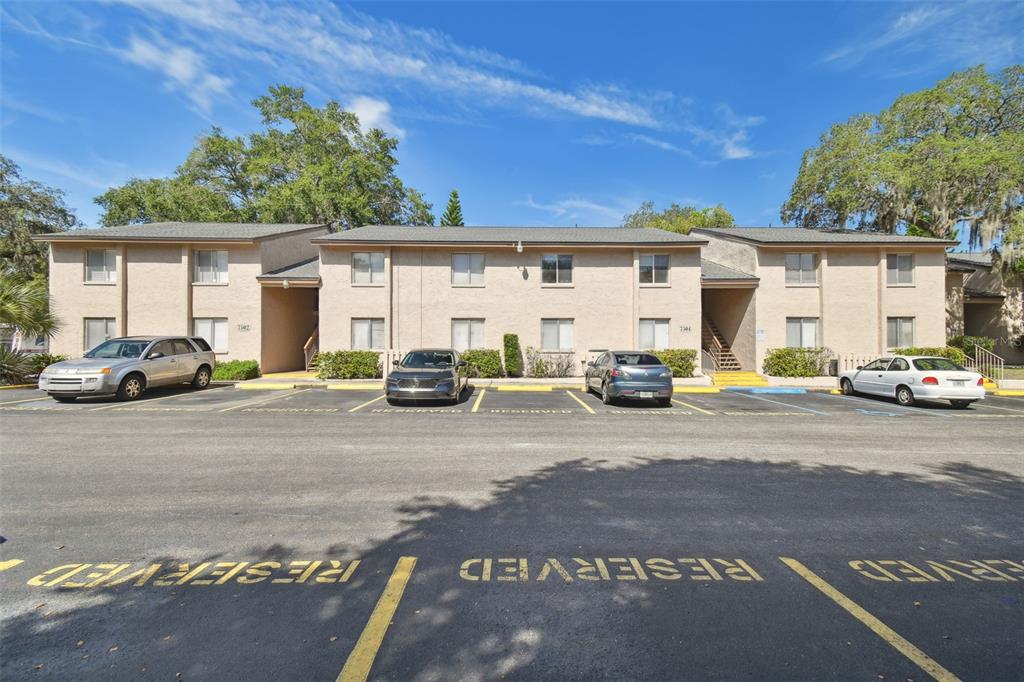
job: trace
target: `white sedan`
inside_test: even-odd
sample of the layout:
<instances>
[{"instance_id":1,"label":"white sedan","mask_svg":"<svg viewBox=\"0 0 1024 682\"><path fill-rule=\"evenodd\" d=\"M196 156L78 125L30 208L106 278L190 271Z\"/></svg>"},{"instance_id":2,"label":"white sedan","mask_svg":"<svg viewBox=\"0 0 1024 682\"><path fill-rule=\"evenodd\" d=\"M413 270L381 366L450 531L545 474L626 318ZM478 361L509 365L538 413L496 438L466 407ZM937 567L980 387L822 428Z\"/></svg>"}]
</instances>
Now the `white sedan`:
<instances>
[{"instance_id":1,"label":"white sedan","mask_svg":"<svg viewBox=\"0 0 1024 682\"><path fill-rule=\"evenodd\" d=\"M886 356L856 369L844 371L839 376L840 388L845 395L860 393L894 397L900 405L909 406L914 404L915 400L948 400L956 408L965 408L973 402L985 398L984 380L981 374L966 369L945 358L922 356Z\"/></svg>"}]
</instances>

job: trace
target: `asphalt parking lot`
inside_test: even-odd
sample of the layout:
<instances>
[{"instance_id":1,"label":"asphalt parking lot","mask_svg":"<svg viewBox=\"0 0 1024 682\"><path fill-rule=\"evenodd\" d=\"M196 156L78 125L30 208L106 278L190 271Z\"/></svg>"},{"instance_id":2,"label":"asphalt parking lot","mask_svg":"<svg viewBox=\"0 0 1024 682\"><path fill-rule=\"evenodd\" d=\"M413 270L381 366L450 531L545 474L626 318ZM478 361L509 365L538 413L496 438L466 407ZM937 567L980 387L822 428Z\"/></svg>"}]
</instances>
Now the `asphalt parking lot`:
<instances>
[{"instance_id":1,"label":"asphalt parking lot","mask_svg":"<svg viewBox=\"0 0 1024 682\"><path fill-rule=\"evenodd\" d=\"M827 394L680 394L671 408L648 404L608 406L581 391L471 391L455 406L388 406L378 392L311 389L256 391L220 387L201 392L164 388L132 404L97 398L61 405L32 390L7 390L0 397L0 679L304 679L343 680L724 679L1017 680L1024 678L1024 540L1019 517L1024 501L1024 399L992 397L966 411L941 405L903 408L888 400Z\"/></svg>"},{"instance_id":2,"label":"asphalt parking lot","mask_svg":"<svg viewBox=\"0 0 1024 682\"><path fill-rule=\"evenodd\" d=\"M333 416L364 415L382 416L424 414L471 416L477 418L496 416L548 415L554 417L604 416L615 419L646 418L665 419L750 417L888 419L980 419L1013 420L1024 418L1024 398L989 396L965 409L955 409L946 402L923 402L911 407L898 406L894 400L870 396L845 396L825 391L761 392L727 390L716 393L675 393L671 407L661 407L654 401L624 401L605 406L597 396L579 389L521 390L517 387L469 388L456 404L423 402L388 405L381 390L342 390L311 388L247 391L230 386L220 386L197 392L185 387L156 389L130 404L110 398L82 398L70 404L57 403L36 389L5 390L0 397L0 411L67 412L147 412L157 414L204 412L222 414L253 413Z\"/></svg>"}]
</instances>

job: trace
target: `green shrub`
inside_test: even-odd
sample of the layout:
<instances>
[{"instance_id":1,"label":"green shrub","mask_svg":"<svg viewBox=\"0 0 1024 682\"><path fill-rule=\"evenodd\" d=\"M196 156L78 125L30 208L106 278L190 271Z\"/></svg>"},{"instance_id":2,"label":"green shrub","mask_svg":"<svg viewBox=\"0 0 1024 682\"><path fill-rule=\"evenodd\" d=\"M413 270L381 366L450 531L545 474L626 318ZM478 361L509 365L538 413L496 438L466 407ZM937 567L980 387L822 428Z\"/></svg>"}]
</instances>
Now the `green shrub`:
<instances>
[{"instance_id":1,"label":"green shrub","mask_svg":"<svg viewBox=\"0 0 1024 682\"><path fill-rule=\"evenodd\" d=\"M763 365L763 370L767 375L779 377L811 377L827 375L829 362L833 354L829 348L792 348L786 347L770 349L765 358Z\"/></svg>"},{"instance_id":2,"label":"green shrub","mask_svg":"<svg viewBox=\"0 0 1024 682\"><path fill-rule=\"evenodd\" d=\"M899 355L910 355L944 357L959 365L964 365L967 361L967 356L961 348L948 347L913 347L893 349L891 352Z\"/></svg>"},{"instance_id":3,"label":"green shrub","mask_svg":"<svg viewBox=\"0 0 1024 682\"><path fill-rule=\"evenodd\" d=\"M968 336L962 335L953 337L947 342L947 346L959 349L964 352L967 357L973 358L975 353L975 345L990 352L994 350L996 340L994 338L978 336Z\"/></svg>"},{"instance_id":4,"label":"green shrub","mask_svg":"<svg viewBox=\"0 0 1024 682\"><path fill-rule=\"evenodd\" d=\"M215 381L239 381L253 379L260 376L260 369L257 360L232 360L216 364L212 378Z\"/></svg>"},{"instance_id":5,"label":"green shrub","mask_svg":"<svg viewBox=\"0 0 1024 682\"><path fill-rule=\"evenodd\" d=\"M498 378L502 376L502 364L500 354L498 350L488 349L472 349L462 352L462 358L467 362L467 376L473 378Z\"/></svg>"},{"instance_id":6,"label":"green shrub","mask_svg":"<svg viewBox=\"0 0 1024 682\"><path fill-rule=\"evenodd\" d=\"M46 353L36 353L27 355L31 366L31 375L39 375L47 366L68 359L68 355L57 355Z\"/></svg>"},{"instance_id":7,"label":"green shrub","mask_svg":"<svg viewBox=\"0 0 1024 682\"><path fill-rule=\"evenodd\" d=\"M10 349L7 345L0 345L0 384L16 384L23 383L25 379L32 371L32 365L28 354Z\"/></svg>"},{"instance_id":8,"label":"green shrub","mask_svg":"<svg viewBox=\"0 0 1024 682\"><path fill-rule=\"evenodd\" d=\"M672 371L673 377L680 378L688 378L693 376L696 364L697 353L695 349L689 348L683 349L664 349L647 351L656 356L667 367Z\"/></svg>"},{"instance_id":9,"label":"green shrub","mask_svg":"<svg viewBox=\"0 0 1024 682\"><path fill-rule=\"evenodd\" d=\"M518 335L514 334L505 334L503 337L505 372L506 376L513 377L521 377L523 374L523 357Z\"/></svg>"},{"instance_id":10,"label":"green shrub","mask_svg":"<svg viewBox=\"0 0 1024 682\"><path fill-rule=\"evenodd\" d=\"M318 377L322 379L358 379L381 378L382 374L380 353L373 351L342 350L338 351L320 352L317 356Z\"/></svg>"}]
</instances>

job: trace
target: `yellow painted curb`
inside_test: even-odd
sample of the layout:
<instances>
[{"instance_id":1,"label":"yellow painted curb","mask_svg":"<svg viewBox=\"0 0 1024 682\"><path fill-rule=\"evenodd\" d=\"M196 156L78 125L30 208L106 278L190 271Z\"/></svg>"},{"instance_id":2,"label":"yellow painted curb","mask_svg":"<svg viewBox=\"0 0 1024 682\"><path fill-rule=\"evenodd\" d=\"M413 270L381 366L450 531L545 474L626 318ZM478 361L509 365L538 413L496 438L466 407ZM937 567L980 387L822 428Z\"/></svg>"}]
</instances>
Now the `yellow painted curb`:
<instances>
[{"instance_id":1,"label":"yellow painted curb","mask_svg":"<svg viewBox=\"0 0 1024 682\"><path fill-rule=\"evenodd\" d=\"M249 390L274 390L291 389L295 387L295 383L271 382L265 382L261 383L242 383L236 384L236 389Z\"/></svg>"},{"instance_id":2,"label":"yellow painted curb","mask_svg":"<svg viewBox=\"0 0 1024 682\"><path fill-rule=\"evenodd\" d=\"M1003 389L999 390L996 390L991 393L997 396L1024 396L1024 389Z\"/></svg>"},{"instance_id":3,"label":"yellow painted curb","mask_svg":"<svg viewBox=\"0 0 1024 682\"><path fill-rule=\"evenodd\" d=\"M330 390L383 390L383 383L378 384L327 384L326 388Z\"/></svg>"},{"instance_id":4,"label":"yellow painted curb","mask_svg":"<svg viewBox=\"0 0 1024 682\"><path fill-rule=\"evenodd\" d=\"M722 390L720 387L712 386L683 386L679 387L673 387L673 393L718 393Z\"/></svg>"},{"instance_id":5,"label":"yellow painted curb","mask_svg":"<svg viewBox=\"0 0 1024 682\"><path fill-rule=\"evenodd\" d=\"M6 385L0 386L0 390L8 389L29 388L33 388L37 387L37 384L17 384L15 385Z\"/></svg>"}]
</instances>

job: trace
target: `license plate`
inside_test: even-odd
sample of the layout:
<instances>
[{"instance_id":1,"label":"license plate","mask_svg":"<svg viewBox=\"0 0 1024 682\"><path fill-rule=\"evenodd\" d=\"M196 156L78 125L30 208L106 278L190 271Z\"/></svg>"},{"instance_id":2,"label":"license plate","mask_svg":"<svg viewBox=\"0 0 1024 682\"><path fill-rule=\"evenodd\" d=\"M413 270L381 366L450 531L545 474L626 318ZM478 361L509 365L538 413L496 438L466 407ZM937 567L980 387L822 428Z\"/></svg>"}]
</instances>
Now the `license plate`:
<instances>
[{"instance_id":1,"label":"license plate","mask_svg":"<svg viewBox=\"0 0 1024 682\"><path fill-rule=\"evenodd\" d=\"M642 391L640 392L639 393L639 397L643 399L644 398L653 398L654 396L653 392L649 391Z\"/></svg>"},{"instance_id":2,"label":"license plate","mask_svg":"<svg viewBox=\"0 0 1024 682\"><path fill-rule=\"evenodd\" d=\"M966 382L965 380L951 380L951 383L955 386L963 386L967 383Z\"/></svg>"}]
</instances>

